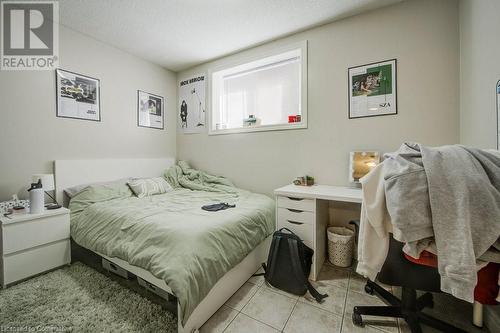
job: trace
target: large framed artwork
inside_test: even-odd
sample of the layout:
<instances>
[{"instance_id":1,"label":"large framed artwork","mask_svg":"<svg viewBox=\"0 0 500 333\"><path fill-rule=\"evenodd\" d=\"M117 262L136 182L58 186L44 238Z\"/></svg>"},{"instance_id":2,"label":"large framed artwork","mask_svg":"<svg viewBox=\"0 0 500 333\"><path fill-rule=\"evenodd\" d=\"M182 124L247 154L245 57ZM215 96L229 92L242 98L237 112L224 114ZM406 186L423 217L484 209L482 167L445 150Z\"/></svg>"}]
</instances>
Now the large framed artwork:
<instances>
[{"instance_id":1,"label":"large framed artwork","mask_svg":"<svg viewBox=\"0 0 500 333\"><path fill-rule=\"evenodd\" d=\"M181 131L186 134L191 133L199 133L204 131L206 120L206 93L206 74L196 74L198 75L193 75L184 79L179 82L178 121L178 126Z\"/></svg>"},{"instance_id":2,"label":"large framed artwork","mask_svg":"<svg viewBox=\"0 0 500 333\"><path fill-rule=\"evenodd\" d=\"M397 114L397 59L389 60L348 68L349 92L349 104L348 113L349 119Z\"/></svg>"},{"instance_id":3,"label":"large framed artwork","mask_svg":"<svg viewBox=\"0 0 500 333\"><path fill-rule=\"evenodd\" d=\"M94 121L101 121L100 98L100 83L99 79L61 69L56 69L56 117L70 118Z\"/></svg>"},{"instance_id":4,"label":"large framed artwork","mask_svg":"<svg viewBox=\"0 0 500 333\"><path fill-rule=\"evenodd\" d=\"M159 129L164 129L164 98L161 96L153 94L138 90L137 110L138 118L138 126Z\"/></svg>"}]
</instances>

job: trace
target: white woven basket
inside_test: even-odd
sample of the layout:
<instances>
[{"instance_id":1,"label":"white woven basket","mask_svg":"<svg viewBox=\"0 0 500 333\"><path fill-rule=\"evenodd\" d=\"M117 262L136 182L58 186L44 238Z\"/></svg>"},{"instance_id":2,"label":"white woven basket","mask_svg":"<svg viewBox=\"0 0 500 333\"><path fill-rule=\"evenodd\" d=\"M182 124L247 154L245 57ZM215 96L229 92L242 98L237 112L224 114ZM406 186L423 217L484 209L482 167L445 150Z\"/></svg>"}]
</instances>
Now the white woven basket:
<instances>
[{"instance_id":1,"label":"white woven basket","mask_svg":"<svg viewBox=\"0 0 500 333\"><path fill-rule=\"evenodd\" d=\"M334 265L342 267L347 267L351 266L353 257L354 239L354 231L351 230L345 227L327 227L329 261Z\"/></svg>"}]
</instances>

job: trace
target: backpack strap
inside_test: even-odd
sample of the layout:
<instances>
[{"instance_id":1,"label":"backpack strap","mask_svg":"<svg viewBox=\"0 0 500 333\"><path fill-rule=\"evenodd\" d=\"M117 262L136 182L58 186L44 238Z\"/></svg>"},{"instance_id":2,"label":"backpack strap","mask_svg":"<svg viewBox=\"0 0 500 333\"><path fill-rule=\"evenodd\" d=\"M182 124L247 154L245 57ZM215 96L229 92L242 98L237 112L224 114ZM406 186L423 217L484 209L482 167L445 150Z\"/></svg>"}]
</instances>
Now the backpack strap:
<instances>
[{"instance_id":1,"label":"backpack strap","mask_svg":"<svg viewBox=\"0 0 500 333\"><path fill-rule=\"evenodd\" d=\"M289 232L290 234L295 235L297 235L289 229L285 227L281 228L277 231L279 232L282 232L282 230L285 230Z\"/></svg>"},{"instance_id":2,"label":"backpack strap","mask_svg":"<svg viewBox=\"0 0 500 333\"><path fill-rule=\"evenodd\" d=\"M309 281L305 276L300 262L298 250L297 241L293 239L289 238L288 242L291 259L292 267L294 274L298 281L304 284L307 288L309 292L315 299L320 304L324 298L328 297L328 294L321 294L313 287Z\"/></svg>"},{"instance_id":3,"label":"backpack strap","mask_svg":"<svg viewBox=\"0 0 500 333\"><path fill-rule=\"evenodd\" d=\"M277 260L278 252L279 247L282 237L278 237L274 238L272 243L272 247L269 254L270 256L268 259L268 267L265 266L265 264L262 264L265 271L265 273L268 277L272 277L274 274L275 269L277 264ZM271 256L272 253L272 258Z\"/></svg>"}]
</instances>

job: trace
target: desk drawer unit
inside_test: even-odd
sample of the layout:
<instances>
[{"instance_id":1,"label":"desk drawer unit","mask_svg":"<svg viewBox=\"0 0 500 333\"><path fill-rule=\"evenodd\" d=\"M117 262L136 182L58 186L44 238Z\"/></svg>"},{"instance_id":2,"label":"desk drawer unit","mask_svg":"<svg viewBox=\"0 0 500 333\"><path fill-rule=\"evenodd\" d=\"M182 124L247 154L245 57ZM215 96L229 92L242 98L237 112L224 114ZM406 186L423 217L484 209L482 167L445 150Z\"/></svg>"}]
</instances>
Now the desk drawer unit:
<instances>
[{"instance_id":1,"label":"desk drawer unit","mask_svg":"<svg viewBox=\"0 0 500 333\"><path fill-rule=\"evenodd\" d=\"M314 212L315 205L315 201L314 199L310 199L290 197L282 196L278 196L277 201L277 203L278 207L285 208L294 209L303 211Z\"/></svg>"},{"instance_id":2,"label":"desk drawer unit","mask_svg":"<svg viewBox=\"0 0 500 333\"><path fill-rule=\"evenodd\" d=\"M277 189L274 192L276 199L276 224L278 229L285 227L297 234L304 242L308 246L314 250L310 279L315 280L322 268L327 252L327 243L326 230L330 220L330 202L347 202L360 204L362 200L361 189L324 185L302 186L298 186L291 184Z\"/></svg>"},{"instance_id":3,"label":"desk drawer unit","mask_svg":"<svg viewBox=\"0 0 500 333\"><path fill-rule=\"evenodd\" d=\"M316 226L316 203L314 199L297 199L284 196L277 196L277 229L287 228L301 238L305 245L312 249L317 249L316 232L315 233ZM310 279L316 280L319 270L316 269L317 255L316 250L315 251L312 260Z\"/></svg>"}]
</instances>

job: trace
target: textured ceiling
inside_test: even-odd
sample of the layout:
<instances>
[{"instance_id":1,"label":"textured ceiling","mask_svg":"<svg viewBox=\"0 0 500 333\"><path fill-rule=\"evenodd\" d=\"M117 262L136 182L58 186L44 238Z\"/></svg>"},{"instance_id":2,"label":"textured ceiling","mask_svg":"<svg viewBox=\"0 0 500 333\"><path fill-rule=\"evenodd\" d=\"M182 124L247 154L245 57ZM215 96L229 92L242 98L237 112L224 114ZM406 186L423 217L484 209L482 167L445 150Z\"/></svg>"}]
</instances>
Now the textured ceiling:
<instances>
[{"instance_id":1,"label":"textured ceiling","mask_svg":"<svg viewBox=\"0 0 500 333\"><path fill-rule=\"evenodd\" d=\"M178 71L215 58L317 25L401 1L402 0L141 0L61 0L60 5L60 20L62 24L75 30L171 70Z\"/></svg>"}]
</instances>

